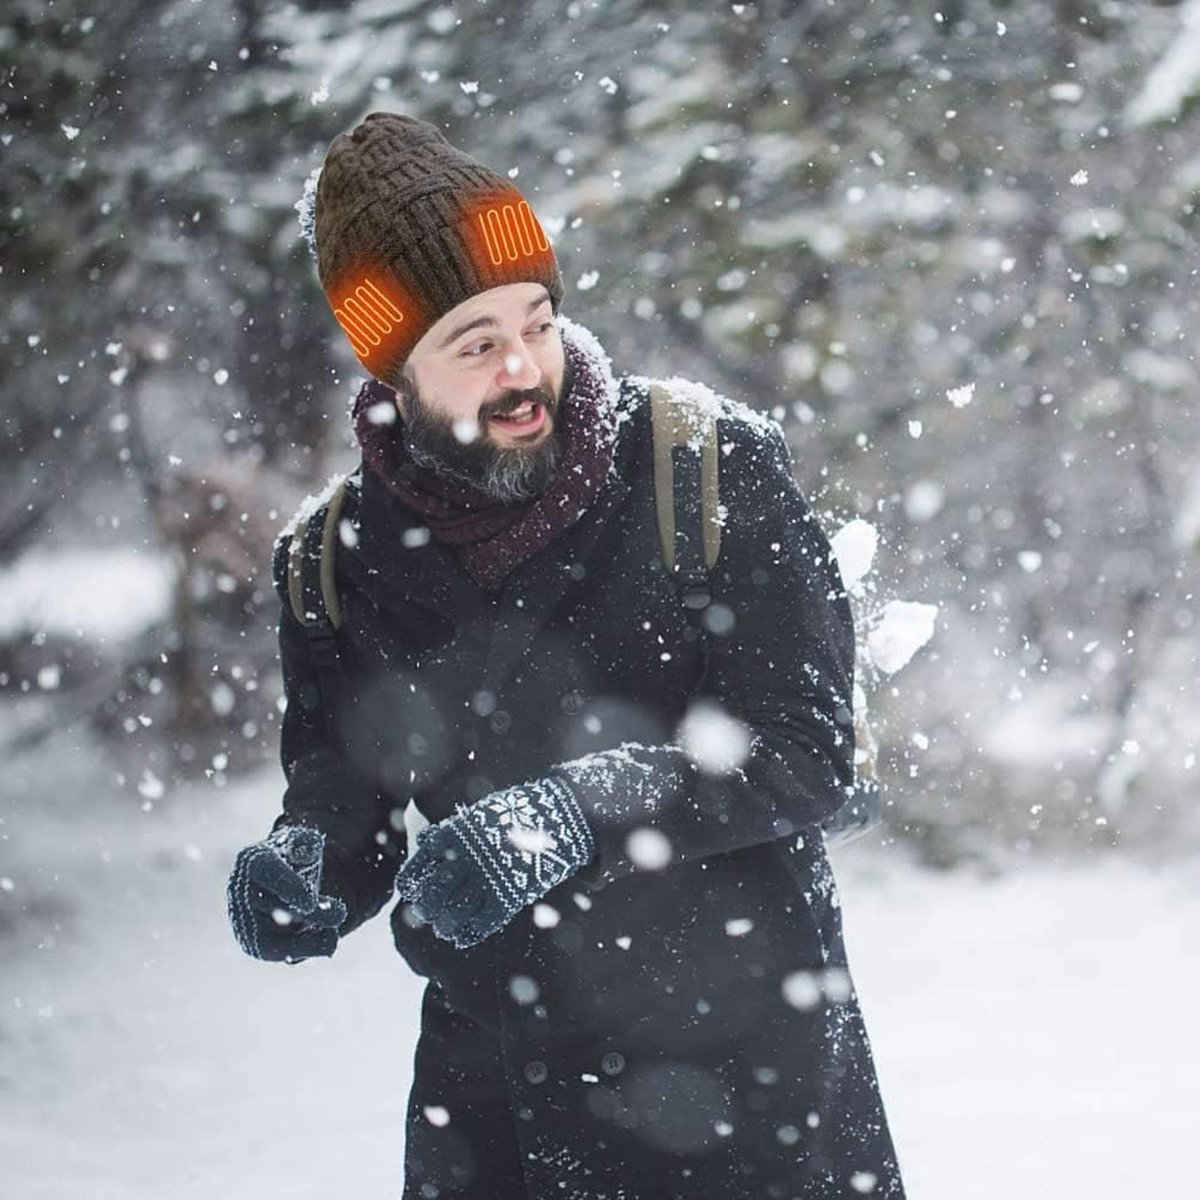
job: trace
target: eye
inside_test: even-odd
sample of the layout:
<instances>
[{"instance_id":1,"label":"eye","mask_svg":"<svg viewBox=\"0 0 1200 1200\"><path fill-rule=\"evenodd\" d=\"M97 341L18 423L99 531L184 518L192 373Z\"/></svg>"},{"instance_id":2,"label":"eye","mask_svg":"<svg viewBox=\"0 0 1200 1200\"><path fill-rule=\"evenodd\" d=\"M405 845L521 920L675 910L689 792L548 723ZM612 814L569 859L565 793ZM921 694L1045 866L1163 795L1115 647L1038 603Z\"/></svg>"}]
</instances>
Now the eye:
<instances>
[{"instance_id":1,"label":"eye","mask_svg":"<svg viewBox=\"0 0 1200 1200\"><path fill-rule=\"evenodd\" d=\"M459 358L477 359L482 358L488 349L494 344L486 340L469 347L458 354ZM544 336L547 331L555 327L554 321L540 323L533 331L537 336Z\"/></svg>"}]
</instances>

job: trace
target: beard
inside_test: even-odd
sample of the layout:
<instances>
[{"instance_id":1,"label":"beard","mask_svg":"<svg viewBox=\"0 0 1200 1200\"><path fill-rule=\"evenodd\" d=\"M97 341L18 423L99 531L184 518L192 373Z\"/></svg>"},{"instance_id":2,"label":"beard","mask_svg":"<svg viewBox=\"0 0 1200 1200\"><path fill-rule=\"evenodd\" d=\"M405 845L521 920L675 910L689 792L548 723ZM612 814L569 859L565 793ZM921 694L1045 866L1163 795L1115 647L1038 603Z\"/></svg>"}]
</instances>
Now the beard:
<instances>
[{"instance_id":1,"label":"beard","mask_svg":"<svg viewBox=\"0 0 1200 1200\"><path fill-rule=\"evenodd\" d=\"M534 389L507 392L480 411L477 437L464 443L455 432L454 423L433 411L420 397L414 385L402 374L395 389L403 411L399 433L413 462L445 478L474 488L502 504L521 504L543 495L553 480L560 460L558 413L568 385L569 372L564 372L562 394L556 398L547 382ZM532 446L498 445L492 438L491 415L512 412L530 400L544 404L553 427Z\"/></svg>"}]
</instances>

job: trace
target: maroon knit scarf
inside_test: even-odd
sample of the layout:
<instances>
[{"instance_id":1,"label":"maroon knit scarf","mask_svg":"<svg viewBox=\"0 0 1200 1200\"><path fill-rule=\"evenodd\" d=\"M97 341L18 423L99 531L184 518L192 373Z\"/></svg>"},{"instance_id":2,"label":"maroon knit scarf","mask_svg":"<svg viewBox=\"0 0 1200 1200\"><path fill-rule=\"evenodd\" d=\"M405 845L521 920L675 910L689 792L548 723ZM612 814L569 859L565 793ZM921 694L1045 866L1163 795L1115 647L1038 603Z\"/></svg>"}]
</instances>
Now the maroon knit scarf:
<instances>
[{"instance_id":1,"label":"maroon knit scarf","mask_svg":"<svg viewBox=\"0 0 1200 1200\"><path fill-rule=\"evenodd\" d=\"M472 487L445 478L413 462L399 434L400 420L387 424L372 421L367 414L378 403L394 405L395 391L374 379L367 380L354 402L351 419L367 465L395 494L424 518L433 538L454 548L471 576L489 592L498 589L513 567L560 535L585 512L605 480L614 457L617 427L616 390L606 356L590 332L559 316L566 361L568 391L556 415L560 452L558 467L550 487L539 498L519 504L502 504Z\"/></svg>"}]
</instances>

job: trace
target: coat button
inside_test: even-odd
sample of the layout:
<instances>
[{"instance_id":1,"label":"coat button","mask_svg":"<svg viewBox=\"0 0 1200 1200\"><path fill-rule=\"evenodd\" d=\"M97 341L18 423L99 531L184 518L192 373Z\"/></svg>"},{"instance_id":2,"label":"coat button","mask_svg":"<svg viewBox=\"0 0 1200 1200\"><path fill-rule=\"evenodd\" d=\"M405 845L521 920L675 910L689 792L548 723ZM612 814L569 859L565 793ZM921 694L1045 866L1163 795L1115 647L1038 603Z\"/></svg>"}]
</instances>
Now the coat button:
<instances>
[{"instance_id":1,"label":"coat button","mask_svg":"<svg viewBox=\"0 0 1200 1200\"><path fill-rule=\"evenodd\" d=\"M624 1068L626 1060L621 1053L614 1051L610 1051L604 1055L601 1063L602 1069L606 1074L614 1076L620 1073Z\"/></svg>"},{"instance_id":2,"label":"coat button","mask_svg":"<svg viewBox=\"0 0 1200 1200\"><path fill-rule=\"evenodd\" d=\"M548 1069L545 1063L540 1060L534 1060L526 1064L524 1071L524 1075L529 1082L535 1084L539 1084L545 1081L548 1076Z\"/></svg>"}]
</instances>

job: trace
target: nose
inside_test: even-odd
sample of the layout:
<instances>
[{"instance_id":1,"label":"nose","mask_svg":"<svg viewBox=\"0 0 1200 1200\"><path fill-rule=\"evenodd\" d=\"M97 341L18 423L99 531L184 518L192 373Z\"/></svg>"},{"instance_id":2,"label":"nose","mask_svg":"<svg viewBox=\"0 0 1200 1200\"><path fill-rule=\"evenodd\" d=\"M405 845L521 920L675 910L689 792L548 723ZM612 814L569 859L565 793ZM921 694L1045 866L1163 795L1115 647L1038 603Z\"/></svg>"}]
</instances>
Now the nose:
<instances>
[{"instance_id":1,"label":"nose","mask_svg":"<svg viewBox=\"0 0 1200 1200\"><path fill-rule=\"evenodd\" d=\"M541 379L542 373L529 350L523 344L517 343L509 346L503 355L499 380L500 385L515 390L530 390L537 386Z\"/></svg>"}]
</instances>

